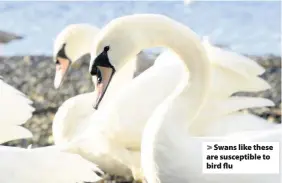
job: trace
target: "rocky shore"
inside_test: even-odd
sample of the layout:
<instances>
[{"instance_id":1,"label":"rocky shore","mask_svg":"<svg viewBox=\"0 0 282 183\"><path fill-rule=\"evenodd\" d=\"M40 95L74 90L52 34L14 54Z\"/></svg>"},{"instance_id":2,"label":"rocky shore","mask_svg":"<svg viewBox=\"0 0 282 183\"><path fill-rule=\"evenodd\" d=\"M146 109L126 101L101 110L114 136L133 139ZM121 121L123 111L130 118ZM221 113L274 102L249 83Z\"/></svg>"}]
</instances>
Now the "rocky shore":
<instances>
[{"instance_id":1,"label":"rocky shore","mask_svg":"<svg viewBox=\"0 0 282 183\"><path fill-rule=\"evenodd\" d=\"M3 77L4 81L15 87L27 95L34 103L33 105L36 109L32 117L25 126L32 131L34 135L33 139L27 140L21 140L10 142L9 145L26 146L31 143L32 143L34 147L48 145L53 143L52 134L52 120L59 106L66 100L81 93L90 92L94 89L90 76L88 73L88 56L84 57L79 63L72 68L62 87L58 90L54 90L53 83L55 69L55 65L50 56L15 56L13 57L0 57L0 73ZM264 67L266 68L266 73L262 75L263 79L265 77L272 87L270 90L257 93L247 93L247 95L258 96L269 98L275 102L275 107L246 110L246 112L254 113L270 121L281 122L281 58L279 57L269 55L269 56L258 57L250 56Z\"/></svg>"}]
</instances>

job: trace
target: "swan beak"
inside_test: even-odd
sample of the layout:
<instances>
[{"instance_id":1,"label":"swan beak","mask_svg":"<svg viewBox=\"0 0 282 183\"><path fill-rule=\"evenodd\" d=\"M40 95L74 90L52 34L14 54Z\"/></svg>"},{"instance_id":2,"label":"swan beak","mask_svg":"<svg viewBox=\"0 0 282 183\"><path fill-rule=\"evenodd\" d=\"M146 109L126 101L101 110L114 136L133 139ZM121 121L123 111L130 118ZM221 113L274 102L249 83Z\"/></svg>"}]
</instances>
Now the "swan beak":
<instances>
[{"instance_id":1,"label":"swan beak","mask_svg":"<svg viewBox=\"0 0 282 183\"><path fill-rule=\"evenodd\" d=\"M95 88L97 90L97 94L96 101L94 106L94 110L95 108L97 110L99 105L103 98L114 74L115 72L115 70L113 68L109 67L97 66L97 80Z\"/></svg>"},{"instance_id":2,"label":"swan beak","mask_svg":"<svg viewBox=\"0 0 282 183\"><path fill-rule=\"evenodd\" d=\"M54 81L54 85L55 89L58 89L61 85L63 81L64 77L66 74L68 70L70 65L70 61L67 59L62 58L58 57L56 63L56 71Z\"/></svg>"}]
</instances>

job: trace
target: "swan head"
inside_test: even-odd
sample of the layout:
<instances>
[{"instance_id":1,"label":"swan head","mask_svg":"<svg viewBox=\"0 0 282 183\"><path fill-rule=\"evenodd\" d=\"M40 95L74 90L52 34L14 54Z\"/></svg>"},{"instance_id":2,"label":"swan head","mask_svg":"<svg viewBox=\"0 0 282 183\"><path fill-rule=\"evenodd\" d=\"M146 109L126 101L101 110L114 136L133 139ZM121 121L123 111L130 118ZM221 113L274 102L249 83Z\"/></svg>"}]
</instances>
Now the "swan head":
<instances>
[{"instance_id":1,"label":"swan head","mask_svg":"<svg viewBox=\"0 0 282 183\"><path fill-rule=\"evenodd\" d=\"M132 59L137 56L141 49L136 43L136 36L134 36L134 33L127 34L127 32L122 29L122 26L117 26L111 27L112 23L123 23L115 21L105 26L102 31L99 32L99 36L97 36L95 40L94 47L91 53L91 59L89 69L90 74L97 77L96 81L94 81L95 85L95 88L98 92L94 106L97 111L99 105L102 100L105 93L115 73L120 70L127 61ZM125 39L127 41L120 42Z\"/></svg>"},{"instance_id":2,"label":"swan head","mask_svg":"<svg viewBox=\"0 0 282 183\"><path fill-rule=\"evenodd\" d=\"M99 31L99 29L91 25L87 24L71 24L62 30L57 36L54 42L53 53L53 58L56 65L56 72L54 80L54 86L56 89L60 87L65 76L71 65L81 58L83 56L90 53L90 49L95 38L95 37Z\"/></svg>"}]
</instances>

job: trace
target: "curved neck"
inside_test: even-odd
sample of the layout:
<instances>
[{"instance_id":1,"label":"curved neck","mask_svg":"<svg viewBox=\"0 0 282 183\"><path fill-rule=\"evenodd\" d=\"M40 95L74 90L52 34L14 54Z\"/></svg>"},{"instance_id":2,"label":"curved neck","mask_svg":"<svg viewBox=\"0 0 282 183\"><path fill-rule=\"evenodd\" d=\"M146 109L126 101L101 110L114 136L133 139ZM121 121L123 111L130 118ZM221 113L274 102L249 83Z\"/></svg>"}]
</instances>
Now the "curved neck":
<instances>
[{"instance_id":1,"label":"curved neck","mask_svg":"<svg viewBox=\"0 0 282 183\"><path fill-rule=\"evenodd\" d=\"M71 59L73 63L75 62L83 56L91 53L91 49L93 44L93 42L98 33L98 29L97 31L89 30L90 31L86 31L82 34L79 35L81 36L76 36L69 40L69 42L66 46L67 52L67 56Z\"/></svg>"},{"instance_id":2,"label":"curved neck","mask_svg":"<svg viewBox=\"0 0 282 183\"><path fill-rule=\"evenodd\" d=\"M195 117L199 111L205 99L209 85L210 71L210 65L204 47L202 46L200 38L190 29L184 25L166 17L159 15L136 15L131 18L127 18L126 22L128 26L125 27L126 31L132 33L134 37L130 40L137 46L135 55L140 51L147 48L163 46L172 49L181 59L189 70L189 85L185 82L180 87L175 94L185 97L189 97L189 103L186 104L190 106L188 113L189 113L190 117ZM185 77L183 81L187 81ZM193 106L191 110L191 104Z\"/></svg>"}]
</instances>

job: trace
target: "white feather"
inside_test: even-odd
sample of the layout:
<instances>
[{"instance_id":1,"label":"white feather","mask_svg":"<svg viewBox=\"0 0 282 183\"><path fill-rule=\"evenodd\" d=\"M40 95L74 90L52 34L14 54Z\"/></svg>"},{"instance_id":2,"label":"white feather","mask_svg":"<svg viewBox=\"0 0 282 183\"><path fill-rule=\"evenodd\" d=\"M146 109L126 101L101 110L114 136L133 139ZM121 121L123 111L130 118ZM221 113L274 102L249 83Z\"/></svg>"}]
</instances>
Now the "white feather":
<instances>
[{"instance_id":1,"label":"white feather","mask_svg":"<svg viewBox=\"0 0 282 183\"><path fill-rule=\"evenodd\" d=\"M102 174L101 170L94 164L84 159L78 155L70 153L75 147L71 145L66 144L64 148L59 148L59 146L32 149L30 146L26 149L16 147L0 146L0 182L11 183L21 182L22 183L39 183L37 182L46 183L75 183L85 181L93 182L101 179L97 174L98 172ZM34 109L31 105L32 103L24 94L0 80L0 104L1 108L0 119L0 144L5 142L22 138L28 138L33 136L30 131L23 127L19 126L25 123L31 116Z\"/></svg>"},{"instance_id":2,"label":"white feather","mask_svg":"<svg viewBox=\"0 0 282 183\"><path fill-rule=\"evenodd\" d=\"M96 175L95 171L101 173L101 171L93 164L85 160L77 154L73 154L50 148L25 149L13 147L0 146L0 182L11 183L21 182L22 183L39 183L37 182L46 183L74 183L86 181L89 182L94 182L102 179Z\"/></svg>"},{"instance_id":3,"label":"white feather","mask_svg":"<svg viewBox=\"0 0 282 183\"><path fill-rule=\"evenodd\" d=\"M32 115L33 110L34 112L34 108L31 106L32 102L21 92L17 90L11 86L7 84L1 79L0 80L0 110L1 108L0 115L0 143L3 143L12 140L14 140L22 138L28 138L32 137L32 135L30 131L20 126L18 126L24 124Z\"/></svg>"}]
</instances>

